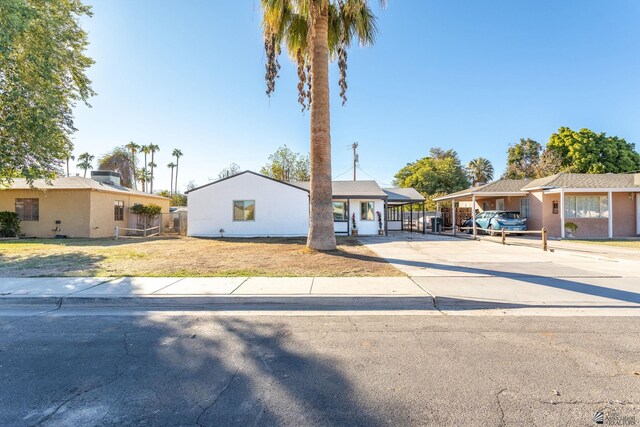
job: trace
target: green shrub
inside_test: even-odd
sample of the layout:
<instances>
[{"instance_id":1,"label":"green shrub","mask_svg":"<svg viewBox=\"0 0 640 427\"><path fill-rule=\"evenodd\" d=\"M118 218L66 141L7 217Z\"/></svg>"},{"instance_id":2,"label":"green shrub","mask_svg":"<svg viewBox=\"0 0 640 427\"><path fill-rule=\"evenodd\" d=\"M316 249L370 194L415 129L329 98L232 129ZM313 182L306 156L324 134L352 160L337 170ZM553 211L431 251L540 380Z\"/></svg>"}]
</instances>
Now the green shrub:
<instances>
[{"instance_id":1,"label":"green shrub","mask_svg":"<svg viewBox=\"0 0 640 427\"><path fill-rule=\"evenodd\" d=\"M15 237L19 235L20 231L20 221L17 213L13 212L6 211L2 211L0 214L0 237Z\"/></svg>"},{"instance_id":2,"label":"green shrub","mask_svg":"<svg viewBox=\"0 0 640 427\"><path fill-rule=\"evenodd\" d=\"M574 232L578 229L578 225L572 222L566 222L565 224L565 228L573 233Z\"/></svg>"}]
</instances>

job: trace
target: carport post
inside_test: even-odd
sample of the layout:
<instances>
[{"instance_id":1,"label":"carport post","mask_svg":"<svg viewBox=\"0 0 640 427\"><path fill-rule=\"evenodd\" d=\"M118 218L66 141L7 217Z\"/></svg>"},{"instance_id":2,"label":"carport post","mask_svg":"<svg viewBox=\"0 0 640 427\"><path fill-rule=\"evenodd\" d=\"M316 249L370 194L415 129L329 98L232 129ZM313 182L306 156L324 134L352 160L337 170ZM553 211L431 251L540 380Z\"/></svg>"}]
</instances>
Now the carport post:
<instances>
[{"instance_id":1,"label":"carport post","mask_svg":"<svg viewBox=\"0 0 640 427\"><path fill-rule=\"evenodd\" d=\"M453 231L453 235L456 236L456 224L457 226L456 217L456 208L455 199L453 199L452 202L452 221Z\"/></svg>"},{"instance_id":2,"label":"carport post","mask_svg":"<svg viewBox=\"0 0 640 427\"><path fill-rule=\"evenodd\" d=\"M476 196L474 193L472 196L472 220L473 232L474 240L477 236L476 215Z\"/></svg>"},{"instance_id":3,"label":"carport post","mask_svg":"<svg viewBox=\"0 0 640 427\"><path fill-rule=\"evenodd\" d=\"M425 202L423 202L422 205L422 216L423 228L422 233L425 234L426 234L426 225L425 208Z\"/></svg>"},{"instance_id":4,"label":"carport post","mask_svg":"<svg viewBox=\"0 0 640 427\"><path fill-rule=\"evenodd\" d=\"M413 232L413 204L410 204L410 232Z\"/></svg>"},{"instance_id":5,"label":"carport post","mask_svg":"<svg viewBox=\"0 0 640 427\"><path fill-rule=\"evenodd\" d=\"M565 199L564 190L565 189L561 188L560 193L560 208L561 234L561 238L565 240Z\"/></svg>"}]
</instances>

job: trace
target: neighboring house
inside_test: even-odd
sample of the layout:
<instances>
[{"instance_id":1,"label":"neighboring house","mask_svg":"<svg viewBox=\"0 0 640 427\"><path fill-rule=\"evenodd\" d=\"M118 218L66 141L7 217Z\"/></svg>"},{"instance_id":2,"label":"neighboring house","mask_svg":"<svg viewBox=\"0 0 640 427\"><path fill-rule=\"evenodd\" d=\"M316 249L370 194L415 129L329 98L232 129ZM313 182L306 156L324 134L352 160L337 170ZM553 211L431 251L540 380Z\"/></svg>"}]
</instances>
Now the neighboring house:
<instances>
[{"instance_id":1,"label":"neighboring house","mask_svg":"<svg viewBox=\"0 0 640 427\"><path fill-rule=\"evenodd\" d=\"M43 180L36 180L31 187L23 178L14 179L8 187L0 188L0 211L9 211L18 213L21 223L21 232L27 237L52 238L57 235L78 238L113 237L115 226L128 228L132 227L130 209L135 204L156 204L162 207L162 213L169 213L170 199L126 188L119 185L119 176L116 172L93 171L92 175L93 179L76 176L57 178L48 183Z\"/></svg>"},{"instance_id":2,"label":"neighboring house","mask_svg":"<svg viewBox=\"0 0 640 427\"><path fill-rule=\"evenodd\" d=\"M500 210L519 211L523 217L527 218L528 228L532 230L539 230L544 226L551 237L566 237L565 222L573 222L579 226L575 236L581 238L599 238L632 237L640 235L640 173L630 174L586 174L560 173L547 177L534 180L515 180L503 179L487 184L436 198L436 202L454 202L470 201L477 211ZM462 218L457 218L455 223L459 224Z\"/></svg>"},{"instance_id":3,"label":"neighboring house","mask_svg":"<svg viewBox=\"0 0 640 427\"><path fill-rule=\"evenodd\" d=\"M193 236L213 237L222 235L231 237L288 236L304 236L308 234L309 220L309 182L284 182L250 171L246 171L193 189L188 192L188 235ZM408 203L406 193L410 189L403 189L395 193L384 190L374 181L333 181L333 205L334 227L337 234L349 234L352 228L351 219L354 214L359 235L377 235L379 228L377 212L381 212L383 223L383 231L387 229L386 210L395 205ZM413 190L412 196L417 197L415 203L423 203L425 199Z\"/></svg>"}]
</instances>

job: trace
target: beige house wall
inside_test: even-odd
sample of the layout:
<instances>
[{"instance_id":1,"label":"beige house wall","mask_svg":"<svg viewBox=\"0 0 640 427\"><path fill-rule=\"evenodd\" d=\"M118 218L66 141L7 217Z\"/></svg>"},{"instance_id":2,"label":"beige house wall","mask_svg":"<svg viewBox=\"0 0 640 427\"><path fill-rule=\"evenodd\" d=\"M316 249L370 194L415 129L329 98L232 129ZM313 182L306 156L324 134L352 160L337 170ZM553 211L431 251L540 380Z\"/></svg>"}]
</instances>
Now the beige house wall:
<instances>
[{"instance_id":1,"label":"beige house wall","mask_svg":"<svg viewBox=\"0 0 640 427\"><path fill-rule=\"evenodd\" d=\"M57 234L67 235L69 237L89 237L90 231L90 196L88 190L21 190L6 189L0 191L0 211L6 211L15 212L15 199L20 198L39 198L39 221L22 221L20 225L22 233L29 237L52 238ZM61 221L59 231L53 231L56 227L56 220Z\"/></svg>"},{"instance_id":2,"label":"beige house wall","mask_svg":"<svg viewBox=\"0 0 640 427\"><path fill-rule=\"evenodd\" d=\"M65 235L71 238L77 238L114 237L114 226L130 227L130 208L135 204L156 204L162 207L162 213L169 213L170 200L166 198L150 197L142 195L131 195L123 193L97 191L88 189L40 190L22 190L6 189L0 191L0 211L6 211L15 212L15 199L20 198L39 198L39 221L21 221L21 231L26 237L53 238L56 234ZM116 200L124 200L124 221L115 221L114 204ZM59 231L53 231L56 227L56 220L60 220ZM163 221L168 221L168 215L163 215Z\"/></svg>"},{"instance_id":3,"label":"beige house wall","mask_svg":"<svg viewBox=\"0 0 640 427\"><path fill-rule=\"evenodd\" d=\"M137 204L154 204L159 205L162 209L162 213L169 213L170 200L163 198L148 197L141 195L133 195L105 192L91 191L91 212L90 237L94 238L103 237L113 237L115 226L127 228L132 227L130 208ZM114 207L115 201L124 201L124 214L123 221L115 221ZM168 216L163 214L163 220L168 222Z\"/></svg>"},{"instance_id":4,"label":"beige house wall","mask_svg":"<svg viewBox=\"0 0 640 427\"><path fill-rule=\"evenodd\" d=\"M543 196L542 191L534 191L529 194L530 206L530 218L527 219L527 228L530 230L541 230L544 225L543 220Z\"/></svg>"}]
</instances>

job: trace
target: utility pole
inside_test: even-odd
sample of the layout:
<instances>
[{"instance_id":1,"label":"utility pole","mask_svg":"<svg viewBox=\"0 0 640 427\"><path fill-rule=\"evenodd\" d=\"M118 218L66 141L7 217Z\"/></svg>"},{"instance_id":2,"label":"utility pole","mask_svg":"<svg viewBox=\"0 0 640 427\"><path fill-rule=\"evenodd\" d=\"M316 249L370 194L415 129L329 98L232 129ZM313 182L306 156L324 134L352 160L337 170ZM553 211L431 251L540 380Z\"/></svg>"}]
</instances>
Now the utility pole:
<instances>
[{"instance_id":1,"label":"utility pole","mask_svg":"<svg viewBox=\"0 0 640 427\"><path fill-rule=\"evenodd\" d=\"M352 144L353 152L353 180L356 181L356 170L358 159L357 150L358 144L359 143L355 142Z\"/></svg>"}]
</instances>

